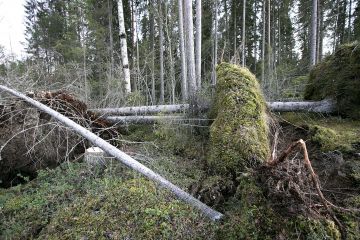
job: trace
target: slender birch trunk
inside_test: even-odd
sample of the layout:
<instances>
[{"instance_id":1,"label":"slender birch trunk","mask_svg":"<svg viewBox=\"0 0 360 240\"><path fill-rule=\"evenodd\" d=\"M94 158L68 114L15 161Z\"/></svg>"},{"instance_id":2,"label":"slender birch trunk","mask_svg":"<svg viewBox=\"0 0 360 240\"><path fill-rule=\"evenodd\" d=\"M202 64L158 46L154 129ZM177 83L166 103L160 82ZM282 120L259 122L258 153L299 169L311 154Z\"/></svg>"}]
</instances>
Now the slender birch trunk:
<instances>
[{"instance_id":1,"label":"slender birch trunk","mask_svg":"<svg viewBox=\"0 0 360 240\"><path fill-rule=\"evenodd\" d=\"M161 105L162 104L164 103L164 58L163 54L164 48L164 44L163 27L162 10L161 6L162 2L161 0L158 0L158 17L159 31L159 35L160 53L160 97L159 101Z\"/></svg>"},{"instance_id":2,"label":"slender birch trunk","mask_svg":"<svg viewBox=\"0 0 360 240\"><path fill-rule=\"evenodd\" d=\"M201 87L201 53L202 45L201 41L202 33L202 26L201 22L202 14L202 7L201 0L196 0L196 61L196 78L197 88L200 89Z\"/></svg>"},{"instance_id":3,"label":"slender birch trunk","mask_svg":"<svg viewBox=\"0 0 360 240\"><path fill-rule=\"evenodd\" d=\"M196 80L195 75L195 68L194 47L194 43L193 22L193 15L192 0L185 0L184 3L184 9L185 17L184 21L185 25L186 45L186 50L187 66L188 74L189 92L189 96L193 99L197 90Z\"/></svg>"},{"instance_id":4,"label":"slender birch trunk","mask_svg":"<svg viewBox=\"0 0 360 240\"><path fill-rule=\"evenodd\" d=\"M118 12L119 26L120 42L121 54L123 69L124 78L125 82L125 90L128 94L129 93L131 92L130 73L128 58L127 45L126 36L125 25L123 9L123 5L122 0L118 0Z\"/></svg>"},{"instance_id":5,"label":"slender birch trunk","mask_svg":"<svg viewBox=\"0 0 360 240\"><path fill-rule=\"evenodd\" d=\"M181 87L182 101L184 102L186 101L188 97L187 78L187 69L185 53L185 48L184 31L183 6L183 2L182 0L178 0L178 5L179 17L178 22L179 20L180 49L181 59Z\"/></svg>"},{"instance_id":6,"label":"slender birch trunk","mask_svg":"<svg viewBox=\"0 0 360 240\"><path fill-rule=\"evenodd\" d=\"M311 25L311 29L310 50L310 67L314 66L316 63L316 49L317 31L317 15L318 11L317 9L318 3L317 5L317 0L312 0L312 10Z\"/></svg>"}]
</instances>

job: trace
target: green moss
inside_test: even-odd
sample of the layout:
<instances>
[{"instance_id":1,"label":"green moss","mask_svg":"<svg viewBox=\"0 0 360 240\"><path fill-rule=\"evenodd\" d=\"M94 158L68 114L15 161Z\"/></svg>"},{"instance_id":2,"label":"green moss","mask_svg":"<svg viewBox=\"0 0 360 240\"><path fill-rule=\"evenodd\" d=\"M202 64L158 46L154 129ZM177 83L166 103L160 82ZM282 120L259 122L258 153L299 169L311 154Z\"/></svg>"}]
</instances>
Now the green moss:
<instances>
[{"instance_id":1,"label":"green moss","mask_svg":"<svg viewBox=\"0 0 360 240\"><path fill-rule=\"evenodd\" d=\"M105 169L103 173L92 172L88 170L84 164L65 164L58 168L40 172L37 179L27 184L0 191L0 239L79 239L83 237L89 239L102 239L107 238L124 239L128 238L141 239L186 239L212 237L216 229L212 222L204 218L195 210L188 205L173 198L167 191L159 189L151 182L139 177L131 171L124 169L120 166L109 169Z\"/></svg>"},{"instance_id":2,"label":"green moss","mask_svg":"<svg viewBox=\"0 0 360 240\"><path fill-rule=\"evenodd\" d=\"M334 53L326 58L320 63L314 67L310 73L309 82L305 90L305 99L312 100L321 100L327 98L331 98L337 100L337 108L338 112L347 116L354 118L360 118L360 47L358 42L353 43L340 46Z\"/></svg>"},{"instance_id":3,"label":"green moss","mask_svg":"<svg viewBox=\"0 0 360 240\"><path fill-rule=\"evenodd\" d=\"M210 155L208 161L209 165L217 172L225 175L234 174L245 171L248 168L254 167L265 160L269 154L269 150L268 129L266 119L265 106L265 102L258 83L254 75L250 73L248 69L225 63L221 63L217 68L217 78L218 80L215 99L211 113L211 117L215 119L210 130Z\"/></svg>"},{"instance_id":4,"label":"green moss","mask_svg":"<svg viewBox=\"0 0 360 240\"><path fill-rule=\"evenodd\" d=\"M351 145L346 144L342 142L341 143L340 135L334 130L330 128L323 127L316 125L311 125L310 128L311 140L315 143L319 145L322 152L327 152L336 150L349 151L351 150Z\"/></svg>"}]
</instances>

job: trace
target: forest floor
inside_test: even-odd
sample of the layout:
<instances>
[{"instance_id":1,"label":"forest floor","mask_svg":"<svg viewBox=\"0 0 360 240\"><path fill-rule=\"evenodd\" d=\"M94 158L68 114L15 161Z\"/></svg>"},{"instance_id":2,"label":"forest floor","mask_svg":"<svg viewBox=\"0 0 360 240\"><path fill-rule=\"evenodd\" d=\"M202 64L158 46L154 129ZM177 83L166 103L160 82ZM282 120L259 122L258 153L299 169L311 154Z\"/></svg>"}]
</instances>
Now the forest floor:
<instances>
[{"instance_id":1,"label":"forest floor","mask_svg":"<svg viewBox=\"0 0 360 240\"><path fill-rule=\"evenodd\" d=\"M217 196L220 200L212 206L229 216L220 223L211 222L187 205L177 200L169 193L132 171L127 169L116 163L110 161L105 167L97 166L89 166L82 162L66 162L54 169L41 170L35 180L6 189L0 189L0 239L179 239L252 239L261 237L246 223L241 227L243 219L233 210L239 202L226 196ZM275 116L280 120L279 127L278 149L279 153L295 140L304 139L308 147L310 159L321 183L321 188L326 198L336 205L346 208L360 208L360 121L310 114L289 113ZM160 123L152 126L131 126L122 130L123 134L119 140L121 149L177 185L196 195L196 186L208 175L207 160L209 127L195 127ZM328 223L325 230L320 228L315 219L311 225L305 226L300 218L286 226L276 223L277 219L266 219L259 222L255 219L255 224L266 226L276 226L276 228L263 231L262 239L316 239L320 236L324 239L338 239L337 231L327 230L335 227ZM268 190L263 193L268 202L279 215L285 218L299 214L293 208L296 201L289 202ZM359 215L355 213L343 215L335 211L340 221L347 228L347 239L356 239L359 235ZM291 227L293 232L286 233ZM310 218L308 214L301 218ZM260 183L267 183L266 179Z\"/></svg>"}]
</instances>

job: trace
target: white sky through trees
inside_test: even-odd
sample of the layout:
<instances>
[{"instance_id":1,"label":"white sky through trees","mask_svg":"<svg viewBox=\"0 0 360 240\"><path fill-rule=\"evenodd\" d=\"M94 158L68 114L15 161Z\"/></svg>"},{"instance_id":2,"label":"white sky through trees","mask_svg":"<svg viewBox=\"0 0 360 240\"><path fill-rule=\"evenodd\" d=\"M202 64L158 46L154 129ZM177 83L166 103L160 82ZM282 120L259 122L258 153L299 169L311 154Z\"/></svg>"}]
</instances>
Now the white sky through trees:
<instances>
[{"instance_id":1,"label":"white sky through trees","mask_svg":"<svg viewBox=\"0 0 360 240\"><path fill-rule=\"evenodd\" d=\"M24 30L25 32L25 10L24 8L25 0L0 0L0 45L4 47L7 54L15 54L18 58L25 55L24 47L25 39Z\"/></svg>"}]
</instances>

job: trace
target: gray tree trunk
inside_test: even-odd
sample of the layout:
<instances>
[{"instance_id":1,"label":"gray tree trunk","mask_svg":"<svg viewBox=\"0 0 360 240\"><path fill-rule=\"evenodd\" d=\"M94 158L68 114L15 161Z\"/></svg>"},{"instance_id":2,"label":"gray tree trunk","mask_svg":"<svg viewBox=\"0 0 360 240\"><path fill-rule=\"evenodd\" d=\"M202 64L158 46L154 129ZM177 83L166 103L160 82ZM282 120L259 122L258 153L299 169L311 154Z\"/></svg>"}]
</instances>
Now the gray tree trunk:
<instances>
[{"instance_id":1,"label":"gray tree trunk","mask_svg":"<svg viewBox=\"0 0 360 240\"><path fill-rule=\"evenodd\" d=\"M316 63L316 58L317 54L316 50L317 34L317 12L318 14L317 6L318 8L317 0L312 0L312 8L311 25L311 29L310 48L310 67L314 66Z\"/></svg>"},{"instance_id":2,"label":"gray tree trunk","mask_svg":"<svg viewBox=\"0 0 360 240\"><path fill-rule=\"evenodd\" d=\"M187 67L188 73L189 93L190 98L193 99L197 90L195 71L194 45L193 19L193 13L192 0L184 0L184 21L185 25L186 47L186 51Z\"/></svg>"},{"instance_id":3,"label":"gray tree trunk","mask_svg":"<svg viewBox=\"0 0 360 240\"><path fill-rule=\"evenodd\" d=\"M264 88L266 86L265 79L265 46L266 22L266 13L265 15L266 9L266 1L264 0L263 2L263 6L262 15L263 21L262 38L262 55L261 57L262 61L261 66L262 64L261 81L261 82Z\"/></svg>"},{"instance_id":4,"label":"gray tree trunk","mask_svg":"<svg viewBox=\"0 0 360 240\"><path fill-rule=\"evenodd\" d=\"M162 16L163 18L162 10L161 6L162 2L161 0L158 0L158 17L159 31L159 35L160 53L160 97L159 101L161 105L162 104L164 103L164 58L163 53L164 49L164 45L163 26L163 21Z\"/></svg>"},{"instance_id":5,"label":"gray tree trunk","mask_svg":"<svg viewBox=\"0 0 360 240\"><path fill-rule=\"evenodd\" d=\"M212 84L213 88L215 86L217 81L216 70L217 61L218 49L218 0L215 0L215 10L214 25L213 50L213 60L212 79Z\"/></svg>"},{"instance_id":6,"label":"gray tree trunk","mask_svg":"<svg viewBox=\"0 0 360 240\"><path fill-rule=\"evenodd\" d=\"M201 0L196 0L196 78L197 88L200 89L201 87L201 53L202 45L201 41L202 35L202 26L201 22L202 18L202 7Z\"/></svg>"},{"instance_id":7,"label":"gray tree trunk","mask_svg":"<svg viewBox=\"0 0 360 240\"><path fill-rule=\"evenodd\" d=\"M246 34L245 30L246 24L245 25L246 21L246 0L243 0L243 15L242 32L242 66L245 67L245 42Z\"/></svg>"},{"instance_id":8,"label":"gray tree trunk","mask_svg":"<svg viewBox=\"0 0 360 240\"><path fill-rule=\"evenodd\" d=\"M125 82L125 90L127 93L131 92L130 73L128 58L127 45L126 35L124 18L123 9L123 5L122 0L118 0L118 12L119 26L120 42L121 54L123 69L124 78Z\"/></svg>"},{"instance_id":9,"label":"gray tree trunk","mask_svg":"<svg viewBox=\"0 0 360 240\"><path fill-rule=\"evenodd\" d=\"M187 69L185 53L185 46L184 31L183 6L183 2L182 0L178 0L178 8L179 14L178 12L179 17L178 22L179 20L179 34L180 40L179 38L180 44L181 64L181 90L182 100L183 102L187 101L188 96L187 77Z\"/></svg>"},{"instance_id":10,"label":"gray tree trunk","mask_svg":"<svg viewBox=\"0 0 360 240\"><path fill-rule=\"evenodd\" d=\"M18 92L4 86L0 85L0 90L4 91L22 99L33 106L48 114L66 126L72 129L77 133L85 138L93 144L98 147L111 156L115 157L118 160L130 168L140 173L149 179L157 183L161 186L172 192L176 197L180 199L201 211L203 214L213 220L218 220L222 218L223 214L214 210L209 207L167 180L147 167L138 162L130 156L118 149L117 148L83 127L68 118L45 105Z\"/></svg>"},{"instance_id":11,"label":"gray tree trunk","mask_svg":"<svg viewBox=\"0 0 360 240\"><path fill-rule=\"evenodd\" d=\"M150 4L149 9L150 7L150 34L151 56L151 101L153 105L156 104L156 100L155 83L155 50L154 46L155 26L154 12L154 8L153 4L155 0L152 0L148 3Z\"/></svg>"}]
</instances>

